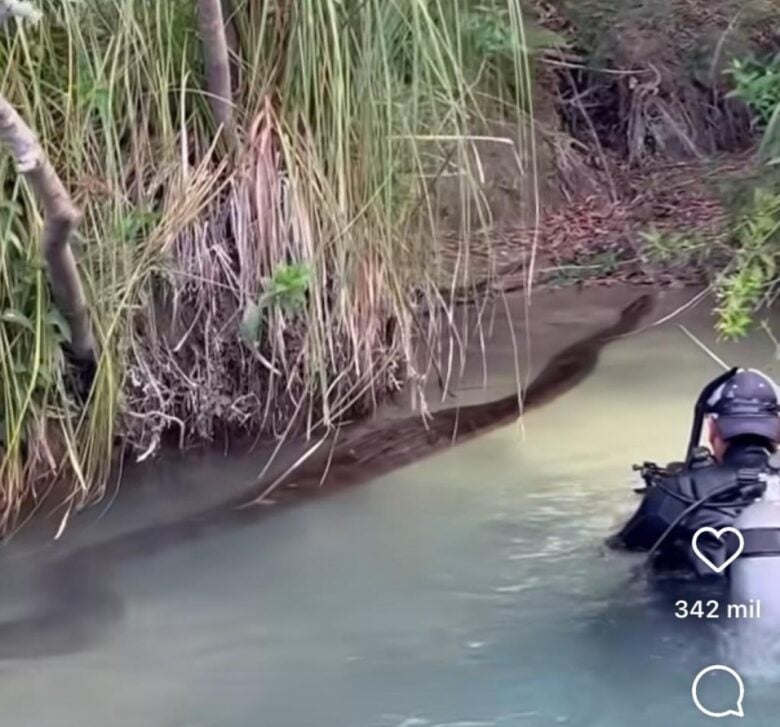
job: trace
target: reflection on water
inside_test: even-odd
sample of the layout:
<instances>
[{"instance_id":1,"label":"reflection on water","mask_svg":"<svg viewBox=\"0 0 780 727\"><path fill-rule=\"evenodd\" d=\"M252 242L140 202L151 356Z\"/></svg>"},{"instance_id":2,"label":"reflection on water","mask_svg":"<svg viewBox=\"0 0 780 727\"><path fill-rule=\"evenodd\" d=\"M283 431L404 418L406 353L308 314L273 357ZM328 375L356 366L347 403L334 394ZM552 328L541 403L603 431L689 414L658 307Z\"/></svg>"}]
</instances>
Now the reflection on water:
<instances>
[{"instance_id":1,"label":"reflection on water","mask_svg":"<svg viewBox=\"0 0 780 727\"><path fill-rule=\"evenodd\" d=\"M122 610L120 619L84 652L57 657L0 663L0 691L5 723L41 727L439 727L648 726L663 723L684 727L708 724L692 705L689 688L697 671L724 658L716 624L673 617L680 586L649 585L634 557L605 552L601 540L635 507L630 464L649 458L663 460L680 456L685 446L692 402L700 385L718 369L672 325L618 343L605 352L595 376L557 402L528 416L523 431L513 426L357 489L282 512L253 526L108 567ZM0 619L20 614L35 601L33 565L48 556L49 548L35 553L30 539L8 549L1 566L6 577ZM780 710L777 681L748 679L743 725L766 725ZM775 369L770 341L759 338L717 349L730 362ZM214 458L208 466L221 481L246 476L247 462L224 463ZM706 317L692 313L685 322L711 345ZM202 461L197 469L179 468L179 479L203 477ZM103 530L119 526L120 499Z\"/></svg>"}]
</instances>

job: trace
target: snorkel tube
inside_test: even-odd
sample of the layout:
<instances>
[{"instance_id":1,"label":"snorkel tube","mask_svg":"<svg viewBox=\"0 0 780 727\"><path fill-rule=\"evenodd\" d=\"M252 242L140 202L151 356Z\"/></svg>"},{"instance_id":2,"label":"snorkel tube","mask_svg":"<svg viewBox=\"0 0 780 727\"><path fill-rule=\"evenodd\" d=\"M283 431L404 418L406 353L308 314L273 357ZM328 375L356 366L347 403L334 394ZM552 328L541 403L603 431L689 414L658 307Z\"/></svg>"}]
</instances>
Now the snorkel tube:
<instances>
[{"instance_id":1,"label":"snorkel tube","mask_svg":"<svg viewBox=\"0 0 780 727\"><path fill-rule=\"evenodd\" d=\"M700 394L696 402L694 409L694 415L685 460L686 465L690 465L693 458L694 452L699 445L705 415L710 413L710 409L709 400L716 390L726 382L735 376L740 369L736 367L733 367L706 385Z\"/></svg>"}]
</instances>

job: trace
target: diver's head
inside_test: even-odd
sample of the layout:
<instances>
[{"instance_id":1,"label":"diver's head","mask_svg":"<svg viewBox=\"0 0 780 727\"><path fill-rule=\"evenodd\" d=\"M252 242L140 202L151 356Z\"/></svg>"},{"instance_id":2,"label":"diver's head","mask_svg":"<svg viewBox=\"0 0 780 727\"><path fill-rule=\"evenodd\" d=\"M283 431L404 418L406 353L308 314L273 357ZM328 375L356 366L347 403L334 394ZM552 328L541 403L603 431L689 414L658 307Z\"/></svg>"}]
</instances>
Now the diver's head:
<instances>
[{"instance_id":1,"label":"diver's head","mask_svg":"<svg viewBox=\"0 0 780 727\"><path fill-rule=\"evenodd\" d=\"M720 461L728 448L738 442L754 443L775 450L780 440L780 390L770 378L761 372L753 369L738 369L732 376L724 381L706 397L704 410L707 416L709 440L714 456Z\"/></svg>"}]
</instances>

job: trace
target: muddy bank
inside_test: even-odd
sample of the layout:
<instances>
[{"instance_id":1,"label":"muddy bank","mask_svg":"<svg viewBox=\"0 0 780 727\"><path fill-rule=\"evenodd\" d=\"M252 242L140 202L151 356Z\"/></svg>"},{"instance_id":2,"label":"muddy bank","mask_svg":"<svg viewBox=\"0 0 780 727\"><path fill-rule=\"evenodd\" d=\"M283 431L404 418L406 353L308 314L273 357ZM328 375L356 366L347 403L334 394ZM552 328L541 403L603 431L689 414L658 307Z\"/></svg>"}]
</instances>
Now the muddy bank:
<instances>
[{"instance_id":1,"label":"muddy bank","mask_svg":"<svg viewBox=\"0 0 780 727\"><path fill-rule=\"evenodd\" d=\"M432 366L423 391L426 403L423 412L489 402L505 397L527 385L555 355L597 330L612 326L619 311L643 292L631 286L617 286L606 289L582 291L572 288L534 293L529 300L521 292L507 296L506 305L497 302L487 306L461 306L456 309L449 327L442 330L434 354L444 362L438 369L446 388L442 389ZM154 458L136 465L129 458L123 470L117 470L103 502L72 517L75 527L66 529L62 539L51 547L65 549L93 533L97 537L116 527L115 517L154 523L200 510L228 495L252 488L269 459L277 450L277 444L266 440L226 438L209 446L189 448L179 453L173 445ZM371 427L393 419L422 416L419 390L411 382L399 395L382 403L365 425ZM15 535L11 542L36 542L43 533L49 537L57 531L64 509L56 493L40 510L35 521ZM285 470L317 440L308 442L286 441L267 476L273 478ZM662 291L649 322L691 301L699 291ZM232 457L232 478L226 482L215 454ZM417 366L426 370L427 351L419 348ZM348 431L349 420L342 432Z\"/></svg>"},{"instance_id":2,"label":"muddy bank","mask_svg":"<svg viewBox=\"0 0 780 727\"><path fill-rule=\"evenodd\" d=\"M353 427L377 427L389 420L422 417L422 411L431 412L499 400L528 385L558 353L597 330L613 325L617 312L642 293L634 286L613 286L584 290L573 287L535 292L529 299L520 292L508 295L505 304L496 301L488 306L462 306L455 311L450 326L442 331L434 354L444 363L437 368L445 385L443 389L432 367L423 389L424 407L417 386L410 384L397 396L382 403L372 417L362 425L353 421ZM280 447L266 440L227 438L215 443L178 452L174 442L158 456L139 464L128 459L124 468L116 471L102 503L72 515L68 527L58 542L48 541L59 529L65 508L61 493L54 493L39 509L35 519L11 538L12 545L61 552L115 532L127 520L129 529L183 517L213 505L220 500L255 488L261 472L268 482L282 473L319 440L288 440ZM692 304L704 321L710 319L711 299L701 299L701 288L660 290L654 311L647 318L648 325ZM225 479L221 461L222 456L231 458L231 478ZM418 368L426 370L426 350L418 350ZM317 457L327 457L327 448L320 448ZM351 431L349 420L340 434ZM274 458L273 466L266 472L268 460Z\"/></svg>"}]
</instances>

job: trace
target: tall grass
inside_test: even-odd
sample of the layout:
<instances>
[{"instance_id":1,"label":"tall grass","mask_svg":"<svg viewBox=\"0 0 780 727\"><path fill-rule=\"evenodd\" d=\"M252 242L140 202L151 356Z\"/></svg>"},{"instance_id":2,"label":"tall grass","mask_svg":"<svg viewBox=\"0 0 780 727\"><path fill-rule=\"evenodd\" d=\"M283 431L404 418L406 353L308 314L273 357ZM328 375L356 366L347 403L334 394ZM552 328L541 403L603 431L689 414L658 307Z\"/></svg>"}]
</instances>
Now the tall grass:
<instances>
[{"instance_id":1,"label":"tall grass","mask_svg":"<svg viewBox=\"0 0 780 727\"><path fill-rule=\"evenodd\" d=\"M33 127L84 214L77 246L102 352L95 387L86 409L73 404L59 343L68 338L67 327L51 304L38 247L41 225L33 199L4 156L0 162L0 430L1 526L14 527L23 504L59 480L67 483L70 510L102 496L120 439L141 457L153 454L166 432L175 431L183 444L238 431L277 436L335 421L370 408L384 390L427 376L430 359L417 370L416 343L438 337L450 291L471 282L468 237L491 229L490 211L483 194L475 135L489 135L493 118L511 119L516 129L511 139L495 140L517 159L519 176L534 168L528 41L517 0L498 0L478 6L465 0L301 0L295 3L234 1L238 46L235 116L241 139L238 152L223 144L205 98L197 25L192 0L44 0L44 21L33 29L14 29L0 39L0 89ZM438 212L440 179L457 180L461 208L459 245L442 253Z\"/></svg>"}]
</instances>

